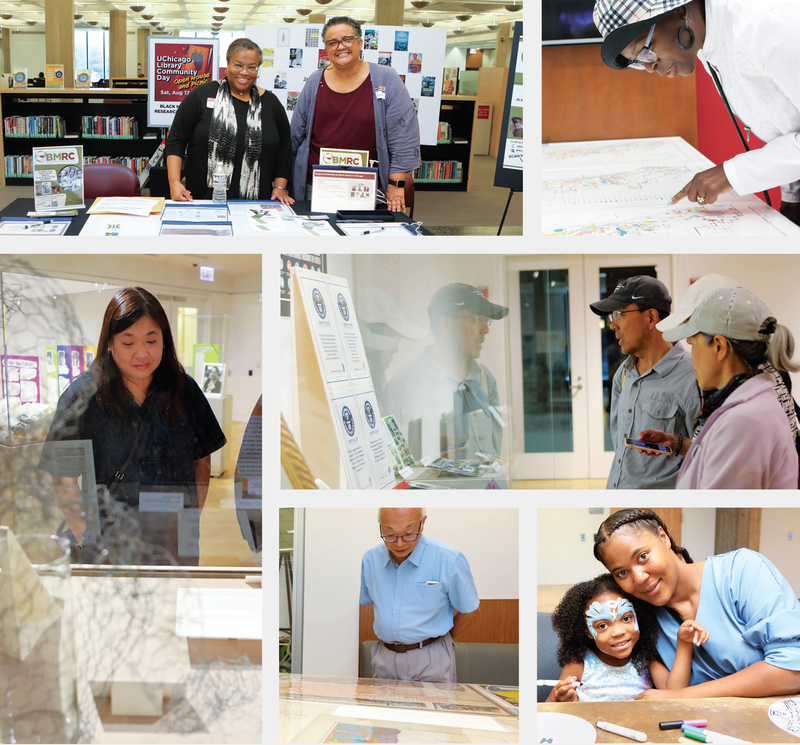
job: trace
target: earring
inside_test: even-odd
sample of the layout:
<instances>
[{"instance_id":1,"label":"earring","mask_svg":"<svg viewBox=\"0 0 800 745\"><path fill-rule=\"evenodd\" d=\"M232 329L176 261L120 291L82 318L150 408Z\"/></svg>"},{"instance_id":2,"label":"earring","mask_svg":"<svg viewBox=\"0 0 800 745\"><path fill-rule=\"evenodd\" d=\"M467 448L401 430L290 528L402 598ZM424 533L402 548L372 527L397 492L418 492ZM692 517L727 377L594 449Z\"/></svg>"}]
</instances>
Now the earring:
<instances>
[{"instance_id":1,"label":"earring","mask_svg":"<svg viewBox=\"0 0 800 745\"><path fill-rule=\"evenodd\" d=\"M694 45L695 41L695 36L693 30L689 26L690 21L687 14L685 21L684 26L680 27L678 33L678 39L679 45L683 50L687 50L691 49ZM682 38L682 33L684 30L688 31L690 38L690 42L688 45L684 45Z\"/></svg>"}]
</instances>

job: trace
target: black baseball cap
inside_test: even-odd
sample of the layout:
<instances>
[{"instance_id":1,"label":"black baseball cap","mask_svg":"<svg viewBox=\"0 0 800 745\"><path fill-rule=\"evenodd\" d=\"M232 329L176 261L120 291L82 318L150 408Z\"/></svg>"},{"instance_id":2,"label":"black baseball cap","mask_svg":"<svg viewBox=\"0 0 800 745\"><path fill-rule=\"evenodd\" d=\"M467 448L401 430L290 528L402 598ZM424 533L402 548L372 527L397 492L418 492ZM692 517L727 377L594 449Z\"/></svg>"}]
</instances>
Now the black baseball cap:
<instances>
[{"instance_id":1,"label":"black baseball cap","mask_svg":"<svg viewBox=\"0 0 800 745\"><path fill-rule=\"evenodd\" d=\"M648 308L652 307L658 310L662 318L667 317L670 312L672 300L665 285L657 279L646 275L636 275L620 282L610 296L594 303L590 304L591 311L600 316L604 316L629 305L635 303Z\"/></svg>"},{"instance_id":2,"label":"black baseball cap","mask_svg":"<svg viewBox=\"0 0 800 745\"><path fill-rule=\"evenodd\" d=\"M433 294L428 310L431 321L441 316L456 316L460 310L464 310L496 320L504 318L508 315L509 308L489 301L485 298L482 291L472 285L461 283L452 283L442 287Z\"/></svg>"}]
</instances>

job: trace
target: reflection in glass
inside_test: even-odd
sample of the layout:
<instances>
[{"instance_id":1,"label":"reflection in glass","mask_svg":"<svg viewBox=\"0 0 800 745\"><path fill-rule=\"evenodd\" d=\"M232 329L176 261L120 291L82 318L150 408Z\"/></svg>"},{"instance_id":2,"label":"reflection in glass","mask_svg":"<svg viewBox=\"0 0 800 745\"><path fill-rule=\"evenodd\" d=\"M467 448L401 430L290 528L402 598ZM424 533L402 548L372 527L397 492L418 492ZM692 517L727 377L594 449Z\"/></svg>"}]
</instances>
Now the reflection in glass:
<instances>
[{"instance_id":1,"label":"reflection in glass","mask_svg":"<svg viewBox=\"0 0 800 745\"><path fill-rule=\"evenodd\" d=\"M292 608L293 576L294 536L294 508L280 508L279 513L279 661L279 673L292 673Z\"/></svg>"},{"instance_id":2,"label":"reflection in glass","mask_svg":"<svg viewBox=\"0 0 800 745\"><path fill-rule=\"evenodd\" d=\"M602 377L603 383L604 429L604 449L608 452L614 451L609 428L612 384L615 373L624 360L624 356L617 340L614 330L610 328L607 318L598 318L601 332ZM637 266L633 267L617 267L599 268L599 293L598 300L608 297L612 293L619 283L630 277L642 275L657 278L657 266Z\"/></svg>"},{"instance_id":3,"label":"reflection in glass","mask_svg":"<svg viewBox=\"0 0 800 745\"><path fill-rule=\"evenodd\" d=\"M569 326L569 293L568 270L548 270L524 271L519 273L522 340L522 351L525 452L530 453L572 452L573 446L570 343Z\"/></svg>"}]
</instances>

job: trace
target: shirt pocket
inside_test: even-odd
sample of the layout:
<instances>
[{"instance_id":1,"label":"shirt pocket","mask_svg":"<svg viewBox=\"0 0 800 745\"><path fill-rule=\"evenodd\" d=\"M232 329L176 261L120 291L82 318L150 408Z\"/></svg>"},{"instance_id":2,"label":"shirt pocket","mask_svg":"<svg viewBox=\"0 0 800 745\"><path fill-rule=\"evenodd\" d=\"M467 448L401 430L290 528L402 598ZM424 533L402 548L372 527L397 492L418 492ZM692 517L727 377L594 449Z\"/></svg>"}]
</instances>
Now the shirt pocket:
<instances>
[{"instance_id":1,"label":"shirt pocket","mask_svg":"<svg viewBox=\"0 0 800 745\"><path fill-rule=\"evenodd\" d=\"M422 606L430 610L438 609L443 607L449 602L447 598L447 590L443 582L434 578L429 579L431 580L416 582L416 587L417 595L420 599ZM428 584L428 582L435 582L438 584Z\"/></svg>"},{"instance_id":2,"label":"shirt pocket","mask_svg":"<svg viewBox=\"0 0 800 745\"><path fill-rule=\"evenodd\" d=\"M649 429L655 429L672 434L676 432L678 427L678 414L679 410L678 403L674 400L659 398L650 398L642 401L641 408L643 413L642 420L640 424L640 430Z\"/></svg>"}]
</instances>

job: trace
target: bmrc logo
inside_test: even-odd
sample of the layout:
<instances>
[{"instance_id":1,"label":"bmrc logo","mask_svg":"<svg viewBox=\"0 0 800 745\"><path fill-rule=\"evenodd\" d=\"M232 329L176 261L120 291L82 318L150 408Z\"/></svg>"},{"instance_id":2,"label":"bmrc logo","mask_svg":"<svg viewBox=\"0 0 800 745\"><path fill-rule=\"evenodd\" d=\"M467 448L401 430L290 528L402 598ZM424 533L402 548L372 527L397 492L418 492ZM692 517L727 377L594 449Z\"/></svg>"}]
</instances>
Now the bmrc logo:
<instances>
[{"instance_id":1,"label":"bmrc logo","mask_svg":"<svg viewBox=\"0 0 800 745\"><path fill-rule=\"evenodd\" d=\"M321 162L323 165L336 166L361 166L362 162L361 157L357 155L352 155L340 154L329 152L325 152L321 158Z\"/></svg>"},{"instance_id":2,"label":"bmrc logo","mask_svg":"<svg viewBox=\"0 0 800 745\"><path fill-rule=\"evenodd\" d=\"M76 151L73 150L57 152L53 152L48 150L34 150L34 156L36 163L50 163L75 162L78 160Z\"/></svg>"}]
</instances>

